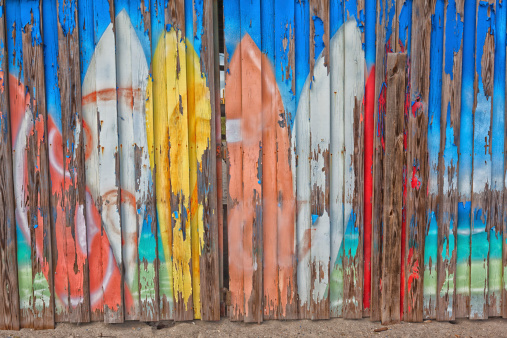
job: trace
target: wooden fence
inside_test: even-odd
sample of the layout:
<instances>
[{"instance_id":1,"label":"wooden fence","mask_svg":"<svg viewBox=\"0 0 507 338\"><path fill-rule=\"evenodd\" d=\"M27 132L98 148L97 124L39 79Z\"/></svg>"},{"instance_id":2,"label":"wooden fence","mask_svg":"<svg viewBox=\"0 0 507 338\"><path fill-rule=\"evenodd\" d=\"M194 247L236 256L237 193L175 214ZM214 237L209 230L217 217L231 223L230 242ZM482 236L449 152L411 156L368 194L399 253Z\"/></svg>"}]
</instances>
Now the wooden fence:
<instances>
[{"instance_id":1,"label":"wooden fence","mask_svg":"<svg viewBox=\"0 0 507 338\"><path fill-rule=\"evenodd\" d=\"M320 0L272 1L231 0L224 3L226 78L225 92L227 151L229 167L228 229L230 318L256 323L266 319L324 319L332 317L357 318L367 316L385 323L429 319L448 320L465 317L476 319L507 315L507 284L504 275L507 265L507 216L504 207L506 183L505 138L506 8L502 1L450 0Z\"/></svg>"},{"instance_id":2,"label":"wooden fence","mask_svg":"<svg viewBox=\"0 0 507 338\"><path fill-rule=\"evenodd\" d=\"M386 323L432 319L507 317L507 213L505 141L505 100L507 7L499 0L226 0L147 0L0 0L0 329L53 328L56 322L194 320L218 320L226 314L233 320L251 322L273 319L369 318ZM219 51L224 50L225 90L221 101ZM226 102L223 124L220 103Z\"/></svg>"}]
</instances>

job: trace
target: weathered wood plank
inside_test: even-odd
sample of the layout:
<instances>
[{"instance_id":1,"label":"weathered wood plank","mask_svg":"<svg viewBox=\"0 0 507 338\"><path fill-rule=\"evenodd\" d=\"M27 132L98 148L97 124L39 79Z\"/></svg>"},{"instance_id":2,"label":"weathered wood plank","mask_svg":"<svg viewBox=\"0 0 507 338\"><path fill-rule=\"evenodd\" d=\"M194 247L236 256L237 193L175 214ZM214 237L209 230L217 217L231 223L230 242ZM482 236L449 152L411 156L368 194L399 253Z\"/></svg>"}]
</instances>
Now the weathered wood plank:
<instances>
[{"instance_id":1,"label":"weathered wood plank","mask_svg":"<svg viewBox=\"0 0 507 338\"><path fill-rule=\"evenodd\" d=\"M74 29L77 19L77 9L74 3L57 2L43 6L44 45L45 54L46 97L49 116L48 124L52 194L52 207L54 211L53 251L55 274L55 286L56 300L55 317L56 321L86 322L90 321L90 312L87 243L86 238L85 202L85 167L83 130L81 108L81 89L78 29ZM67 18L62 17L64 12L69 14Z\"/></svg>"},{"instance_id":2,"label":"weathered wood plank","mask_svg":"<svg viewBox=\"0 0 507 338\"><path fill-rule=\"evenodd\" d=\"M474 78L475 76L475 45L474 47L476 2L466 1L464 7L463 56L461 98L460 132L459 136L458 189L458 209L457 242L456 281L456 318L468 317L470 308L470 245L471 211L473 133Z\"/></svg>"},{"instance_id":3,"label":"weathered wood plank","mask_svg":"<svg viewBox=\"0 0 507 338\"><path fill-rule=\"evenodd\" d=\"M488 317L496 317L502 315L502 280L503 276L502 259L503 235L503 201L504 190L503 186L504 178L504 156L503 156L505 137L505 68L506 62L505 57L506 53L505 44L507 18L507 11L506 6L498 4L495 10L495 22L494 73L493 103L491 121L491 147L492 159L490 214L489 239L488 282L489 295L488 296Z\"/></svg>"},{"instance_id":4,"label":"weathered wood plank","mask_svg":"<svg viewBox=\"0 0 507 338\"><path fill-rule=\"evenodd\" d=\"M143 70L132 71L134 66L138 64L139 56L132 55L131 50L139 42L135 35L130 17L124 7L129 5L127 1L115 0L115 14L116 70L118 128L118 138L119 148L118 153L120 165L121 206L122 232L122 252L125 283L133 297L125 298L124 308L126 320L139 320L139 282L137 248L138 248L136 194L136 181L140 181L142 177L136 177L135 160L134 135L134 104L134 78Z\"/></svg>"},{"instance_id":5,"label":"weathered wood plank","mask_svg":"<svg viewBox=\"0 0 507 338\"><path fill-rule=\"evenodd\" d=\"M220 94L220 84L218 42L218 10L216 1L206 0L202 8L203 26L201 38L203 42L201 49L201 59L204 66L200 74L207 74L208 84L207 90L200 96L203 100L210 92L211 115L203 114L202 126L197 132L208 136L208 140L204 139L202 147L204 154L200 156L203 169L202 175L199 180L201 200L204 205L204 243L200 253L201 299L201 316L202 320L215 321L220 320L219 273L219 248L218 238L222 206L221 185L221 157L217 147L221 144L221 123L218 124L218 135L216 121L221 121ZM204 83L204 76L199 78ZM218 140L213 136L218 136Z\"/></svg>"},{"instance_id":6,"label":"weathered wood plank","mask_svg":"<svg viewBox=\"0 0 507 338\"><path fill-rule=\"evenodd\" d=\"M166 38L165 36L166 47L165 51L166 71L165 75L167 103L166 109L168 117L169 156L170 188L169 192L170 200L172 236L173 240L172 262L173 266L174 313L174 319L180 321L193 319L193 306L192 287L191 230L188 212L190 196L189 175L188 130L188 106L185 98L187 89L186 64L186 46L184 42L185 22L184 0L177 0L167 4L165 10Z\"/></svg>"},{"instance_id":7,"label":"weathered wood plank","mask_svg":"<svg viewBox=\"0 0 507 338\"><path fill-rule=\"evenodd\" d=\"M165 5L163 1L152 2L150 14L151 20L152 43L151 47L152 55L152 87L153 123L155 187L158 229L158 256L159 286L160 320L172 319L174 314L173 287L172 242L170 199L169 193L170 189L169 172L169 145L167 141L169 136L167 107L166 76L166 47Z\"/></svg>"},{"instance_id":8,"label":"weathered wood plank","mask_svg":"<svg viewBox=\"0 0 507 338\"><path fill-rule=\"evenodd\" d=\"M297 110L295 124L295 138L297 166L296 171L296 201L297 213L296 217L297 259L297 287L298 315L299 319L308 319L312 316L310 311L311 287L311 208L310 204L311 194L311 178L310 127L309 89L310 81L306 78L309 73L310 45L310 16L309 1L295 2L295 57L296 79L296 94Z\"/></svg>"},{"instance_id":9,"label":"weathered wood plank","mask_svg":"<svg viewBox=\"0 0 507 338\"><path fill-rule=\"evenodd\" d=\"M129 8L125 7L129 14L135 32L131 30L131 36L136 43L131 44L132 75L132 94L126 98L132 97L132 103L134 115L133 127L134 131L134 165L135 171L136 225L138 240L136 251L137 255L139 311L139 319L143 321L154 321L159 319L159 270L157 266L157 254L158 256L156 205L154 180L155 174L154 155L153 118L152 77L152 44L150 4L143 1L130 1ZM147 46L146 50L143 46Z\"/></svg>"},{"instance_id":10,"label":"weathered wood plank","mask_svg":"<svg viewBox=\"0 0 507 338\"><path fill-rule=\"evenodd\" d=\"M391 45L396 39L396 29L392 35L393 22L388 15L390 12L395 10L393 2L384 0L377 0L377 9L383 14L378 16L376 24L376 50L375 73L375 97L377 101L374 107L374 131L375 135L374 142L373 185L372 231L371 238L372 243L371 258L371 306L370 318L374 321L380 321L381 317L381 290L382 268L382 248L383 242L382 236L383 230L383 207L384 203L383 194L383 173L385 146L385 116L387 87L386 86L387 53L391 50ZM396 20L397 16L392 19Z\"/></svg>"},{"instance_id":11,"label":"weathered wood plank","mask_svg":"<svg viewBox=\"0 0 507 338\"><path fill-rule=\"evenodd\" d=\"M345 157L344 223L345 227L344 240L344 298L343 317L353 319L362 318L363 294L363 200L364 187L363 183L364 165L364 103L363 99L365 87L365 56L363 46L365 39L362 27L364 23L360 13L364 11L364 1L360 0L353 8L346 7L344 33L345 37L344 94Z\"/></svg>"},{"instance_id":12,"label":"weathered wood plank","mask_svg":"<svg viewBox=\"0 0 507 338\"><path fill-rule=\"evenodd\" d=\"M115 41L114 30L114 7L110 3L103 1L79 1L78 6L82 92L82 107L85 151L86 183L91 195L87 196L86 217L89 257L90 296L92 320L103 320L107 322L123 322L124 317L123 312L124 287L123 278L121 222L120 211L120 163L117 151L118 146L116 91ZM130 293L126 292L127 297L131 297Z\"/></svg>"},{"instance_id":13,"label":"weathered wood plank","mask_svg":"<svg viewBox=\"0 0 507 338\"><path fill-rule=\"evenodd\" d=\"M276 19L280 18L280 13L274 13L279 9L280 1L261 1L261 7L262 53L261 62L262 92L261 96L262 104L262 173L263 177L262 186L263 213L262 217L263 221L263 297L264 307L263 314L265 320L279 319L280 303L280 296L278 290L279 283L278 262L278 239L278 235L277 198L277 134L276 125L278 118L279 110L283 110L283 107L278 107L276 103L280 103L277 91L269 88L277 88L275 72L284 66L275 58L282 52L277 50L286 37L278 32L286 27ZM286 5L280 10L284 11L288 8Z\"/></svg>"},{"instance_id":14,"label":"weathered wood plank","mask_svg":"<svg viewBox=\"0 0 507 338\"><path fill-rule=\"evenodd\" d=\"M1 200L0 207L0 297L0 329L11 330L20 330L20 301L18 287L18 271L16 245L16 228L13 171L12 147L10 117L12 113L9 106L10 83L9 78L9 66L7 50L7 41L8 28L6 24L6 16L5 1L1 0L0 5L0 53L1 59L0 66L1 76L0 93L0 125L1 129L0 142L0 196Z\"/></svg>"},{"instance_id":15,"label":"weathered wood plank","mask_svg":"<svg viewBox=\"0 0 507 338\"><path fill-rule=\"evenodd\" d=\"M329 318L329 294L330 244L329 236L330 232L329 203L330 183L330 143L331 139L330 118L330 97L329 54L330 48L329 3L324 1L310 0L310 78L309 99L310 118L311 196L310 202L311 208L311 263L310 267L311 273L311 318L315 320Z\"/></svg>"},{"instance_id":16,"label":"weathered wood plank","mask_svg":"<svg viewBox=\"0 0 507 338\"><path fill-rule=\"evenodd\" d=\"M261 53L260 49L261 43L260 2L256 1L240 0L241 32L242 37L241 44L241 76L242 98L241 104L242 120L243 162L243 219L244 223L243 242L244 287L245 297L245 322L259 322L263 321L262 292L262 171L262 129L256 126L262 126L262 104L259 99L261 95L261 73L258 68L260 63Z\"/></svg>"},{"instance_id":17,"label":"weathered wood plank","mask_svg":"<svg viewBox=\"0 0 507 338\"><path fill-rule=\"evenodd\" d=\"M243 272L244 274L243 259L243 177L243 140L241 112L242 106L242 95L241 78L242 74L241 63L242 46L240 45L241 35L240 0L233 0L224 4L224 20L226 52L225 57L226 80L225 93L226 128L228 174L228 204L227 208L228 214L227 222L228 228L229 278L229 287L231 294L231 301L228 313L231 320L236 321L243 320L245 313Z\"/></svg>"},{"instance_id":18,"label":"weathered wood plank","mask_svg":"<svg viewBox=\"0 0 507 338\"><path fill-rule=\"evenodd\" d=\"M430 68L429 87L428 116L428 134L427 138L428 160L429 171L428 178L427 217L428 217L425 234L424 261L423 306L424 318L436 319L437 279L438 229L441 224L443 207L441 205L441 200L442 194L439 193L441 187L443 170L439 161L439 155L441 144L441 114L442 76L444 21L445 8L444 1L437 0L434 5L431 21L431 36L429 70Z\"/></svg>"},{"instance_id":19,"label":"weathered wood plank","mask_svg":"<svg viewBox=\"0 0 507 338\"><path fill-rule=\"evenodd\" d=\"M470 319L488 319L488 287L489 237L491 222L489 203L491 196L491 124L494 66L494 22L491 17L491 13L494 13L495 1L477 3L476 26L475 69L473 114L474 118L473 128L472 203L471 207L472 213L470 248L471 252L470 291Z\"/></svg>"},{"instance_id":20,"label":"weathered wood plank","mask_svg":"<svg viewBox=\"0 0 507 338\"><path fill-rule=\"evenodd\" d=\"M344 233L344 216L343 212L344 198L344 165L345 161L344 142L345 135L344 122L344 65L345 41L343 21L343 3L334 0L330 5L330 32L331 38L330 45L330 87L331 103L330 108L331 112L330 117L331 136L330 143L330 159L331 163L330 180L330 236L331 240L330 255L330 316L335 318L343 315L343 263L344 247L343 243Z\"/></svg>"},{"instance_id":21,"label":"weathered wood plank","mask_svg":"<svg viewBox=\"0 0 507 338\"><path fill-rule=\"evenodd\" d=\"M439 156L439 181L438 179L441 211L438 215L438 220L437 282L436 297L436 320L455 320L456 291L457 226L458 216L458 162L461 104L462 56L463 48L463 21L464 1L452 1L445 5L443 48L443 54L441 108L441 136Z\"/></svg>"},{"instance_id":22,"label":"weathered wood plank","mask_svg":"<svg viewBox=\"0 0 507 338\"><path fill-rule=\"evenodd\" d=\"M41 1L22 1L8 4L18 11L13 26L13 36L23 53L12 60L19 67L11 74L17 77L18 88L10 91L11 99L11 127L13 131L13 137L20 135L13 140L14 175L17 205L16 212L19 216L18 225L25 239L18 239L18 272L20 269L19 284L26 283L27 293L20 294L21 300L25 305L21 307L21 327L31 327L37 329L54 328L54 301L53 266L51 246L50 191L50 174L47 137L47 110L45 96L43 47L42 40ZM30 258L23 261L25 254ZM21 255L19 250L26 251ZM12 84L17 84L14 78ZM24 246L23 240L29 246ZM19 40L14 37L19 36Z\"/></svg>"},{"instance_id":23,"label":"weathered wood plank","mask_svg":"<svg viewBox=\"0 0 507 338\"><path fill-rule=\"evenodd\" d=\"M363 254L364 264L363 269L363 316L370 316L371 282L372 214L373 179L374 127L375 86L376 36L376 0L365 0L365 18L364 45L366 66L365 77L364 110L364 153L363 160L364 172L363 197L364 209Z\"/></svg>"},{"instance_id":24,"label":"weathered wood plank","mask_svg":"<svg viewBox=\"0 0 507 338\"><path fill-rule=\"evenodd\" d=\"M419 322L423 320L423 291L424 241L427 213L426 215L427 179L428 175L427 156L428 101L429 95L429 74L431 26L431 18L434 8L434 1L426 3L416 1L413 5L413 25L412 25L410 78L411 90L411 114L409 114L407 129L407 175L410 181L407 188L406 207L406 219L408 223L408 232L406 238L408 255L406 260L405 277L407 281L406 295L407 309L404 321Z\"/></svg>"},{"instance_id":25,"label":"weathered wood plank","mask_svg":"<svg viewBox=\"0 0 507 338\"><path fill-rule=\"evenodd\" d=\"M381 318L382 324L397 323L401 320L400 286L401 282L398 277L401 271L401 244L402 216L403 176L398 175L403 166L403 134L405 99L405 89L407 54L389 53L387 57L387 73L386 114L385 118L386 124L385 143L386 149L384 161L384 198L383 219L384 229L383 233L382 272L382 309Z\"/></svg>"},{"instance_id":26,"label":"weathered wood plank","mask_svg":"<svg viewBox=\"0 0 507 338\"><path fill-rule=\"evenodd\" d=\"M272 81L274 86L279 87L274 100L274 107L268 128L275 131L276 169L276 197L273 202L277 210L277 265L278 281L277 292L279 296L279 319L297 319L296 282L296 264L295 219L296 215L295 202L295 181L294 174L296 170L296 160L294 150L295 141L293 137L294 123L296 112L296 104L294 100L296 80L294 72L295 66L295 25L294 6L287 6L286 1L276 1L274 17L275 39L275 54L274 69L277 81ZM264 176L264 182L269 181ZM263 87L265 79L263 76ZM267 89L270 85L266 84ZM263 40L265 36L263 32Z\"/></svg>"}]
</instances>

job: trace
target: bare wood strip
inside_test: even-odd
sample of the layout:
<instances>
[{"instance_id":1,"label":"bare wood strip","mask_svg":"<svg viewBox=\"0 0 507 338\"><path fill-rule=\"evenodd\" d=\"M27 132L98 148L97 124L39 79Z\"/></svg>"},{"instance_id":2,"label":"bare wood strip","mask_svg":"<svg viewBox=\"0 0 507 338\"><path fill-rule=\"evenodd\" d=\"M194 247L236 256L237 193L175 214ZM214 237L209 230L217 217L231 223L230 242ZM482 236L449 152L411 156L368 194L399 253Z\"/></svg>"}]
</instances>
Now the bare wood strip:
<instances>
[{"instance_id":1,"label":"bare wood strip","mask_svg":"<svg viewBox=\"0 0 507 338\"><path fill-rule=\"evenodd\" d=\"M18 273L16 243L16 227L13 179L12 145L11 136L9 101L9 81L6 33L7 33L5 14L5 0L0 0L0 68L2 81L0 85L0 165L0 285L0 329L5 330L19 330L20 326L20 317L18 283Z\"/></svg>"},{"instance_id":2,"label":"bare wood strip","mask_svg":"<svg viewBox=\"0 0 507 338\"><path fill-rule=\"evenodd\" d=\"M386 115L385 119L387 126L385 136L385 143L386 149L384 161L384 202L383 219L384 229L383 233L382 272L382 311L381 318L382 324L395 323L400 322L400 281L398 277L401 271L402 196L403 178L399 173L403 166L403 127L404 121L406 65L407 59L407 54L389 53L387 57L387 76Z\"/></svg>"}]
</instances>

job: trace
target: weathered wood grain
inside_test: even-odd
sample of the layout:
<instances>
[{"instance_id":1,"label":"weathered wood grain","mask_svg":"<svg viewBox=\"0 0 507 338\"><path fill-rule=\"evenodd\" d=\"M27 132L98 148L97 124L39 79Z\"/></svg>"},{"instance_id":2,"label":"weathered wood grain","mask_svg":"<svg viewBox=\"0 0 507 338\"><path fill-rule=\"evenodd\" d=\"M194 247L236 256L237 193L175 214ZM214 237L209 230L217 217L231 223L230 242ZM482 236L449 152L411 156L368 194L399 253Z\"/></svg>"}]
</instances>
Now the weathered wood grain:
<instances>
[{"instance_id":1,"label":"weathered wood grain","mask_svg":"<svg viewBox=\"0 0 507 338\"><path fill-rule=\"evenodd\" d=\"M383 173L385 145L385 116L387 87L386 86L387 53L391 50L391 43L396 40L396 29L393 35L386 36L392 33L393 22L388 17L388 13L394 9L392 2L383 0L377 0L377 8L382 14L377 17L376 28L375 94L377 102L374 106L374 131L375 135L374 142L373 185L372 229L371 272L371 305L370 317L372 321L380 321L381 317L381 290L382 268L382 248L383 242L382 236L383 230L383 207L384 203L383 194ZM396 15L393 20L397 19Z\"/></svg>"},{"instance_id":2,"label":"weathered wood grain","mask_svg":"<svg viewBox=\"0 0 507 338\"><path fill-rule=\"evenodd\" d=\"M343 314L344 318L356 319L362 318L363 294L363 223L364 213L363 209L364 177L364 103L363 99L365 87L365 61L363 46L365 40L364 31L359 27L363 25L363 19L360 14L364 9L365 2L361 0L357 2L356 8L345 8L345 35L344 98L345 152L345 160L344 223L345 227L344 240L344 296Z\"/></svg>"},{"instance_id":3,"label":"weathered wood grain","mask_svg":"<svg viewBox=\"0 0 507 338\"><path fill-rule=\"evenodd\" d=\"M217 135L215 121L220 119L220 100L219 91L220 87L218 69L218 40L217 12L216 1L206 0L202 8L197 11L197 15L202 12L203 24L203 29L201 37L202 45L200 53L203 67L201 74L207 74L208 87L202 95L202 99L207 97L207 93L210 93L210 101L211 107L210 114L202 118L201 125L197 132L205 131L208 136L206 147L203 149L204 153L201 158L202 172L198 174L199 194L201 202L204 206L204 229L203 244L200 248L201 312L201 319L209 321L216 321L220 319L219 274L218 232L220 212L222 207L221 190L221 177L218 173L221 169L217 163L221 163L220 153L215 150L221 142L221 136L218 140L213 136ZM203 79L198 73L194 75L199 76Z\"/></svg>"},{"instance_id":4,"label":"weathered wood grain","mask_svg":"<svg viewBox=\"0 0 507 338\"><path fill-rule=\"evenodd\" d=\"M165 8L166 39L166 82L169 146L170 198L173 247L172 253L174 302L174 320L180 321L193 319L192 279L191 274L192 268L191 245L192 240L190 222L188 214L190 196L189 173L188 134L188 106L185 97L187 95L186 52L184 41L185 21L184 0L171 1Z\"/></svg>"},{"instance_id":5,"label":"weathered wood grain","mask_svg":"<svg viewBox=\"0 0 507 338\"><path fill-rule=\"evenodd\" d=\"M262 290L262 182L262 129L256 126L262 126L262 105L259 99L261 95L261 73L258 68L261 57L260 45L261 45L260 3L246 0L240 0L241 30L242 39L240 43L241 51L241 77L242 97L241 106L242 120L243 162L243 219L244 223L243 242L244 289L245 295L245 322L259 322L263 321Z\"/></svg>"},{"instance_id":6,"label":"weathered wood grain","mask_svg":"<svg viewBox=\"0 0 507 338\"><path fill-rule=\"evenodd\" d=\"M267 127L274 130L276 143L276 196L273 202L277 211L277 250L276 255L277 261L278 285L276 289L279 296L279 319L297 319L296 284L296 246L295 237L296 225L295 180L296 162L293 136L294 122L297 107L294 98L296 81L295 74L295 37L294 6L289 6L283 1L276 1L274 17L275 36L274 81L269 81L263 76L263 84L268 90L270 82L276 83L278 90L275 94L271 121ZM268 180L264 176L264 181Z\"/></svg>"},{"instance_id":7,"label":"weathered wood grain","mask_svg":"<svg viewBox=\"0 0 507 338\"><path fill-rule=\"evenodd\" d=\"M12 148L10 118L11 113L9 105L9 79L7 45L6 35L8 31L6 24L5 0L0 0L0 54L1 58L0 67L1 72L0 95L0 197L0 309L0 329L7 330L20 330L20 304L18 286L18 271L16 245L16 226L13 172Z\"/></svg>"},{"instance_id":8,"label":"weathered wood grain","mask_svg":"<svg viewBox=\"0 0 507 338\"><path fill-rule=\"evenodd\" d=\"M412 26L410 75L412 111L409 115L407 129L407 175L411 181L407 188L406 210L406 218L408 225L406 240L407 244L407 258L405 272L407 283L406 294L407 310L404 321L419 322L423 320L423 293L424 239L427 215L426 211L428 167L427 158L428 101L429 95L429 61L431 29L431 18L434 8L434 1L426 3L416 1L413 5L412 17L414 18Z\"/></svg>"},{"instance_id":9,"label":"weathered wood grain","mask_svg":"<svg viewBox=\"0 0 507 338\"><path fill-rule=\"evenodd\" d=\"M428 134L427 138L428 160L429 171L428 178L427 217L428 217L425 234L424 263L423 310L425 318L435 319L436 315L437 280L438 228L441 224L439 222L442 218L442 213L440 188L443 186L438 183L441 181L440 175L443 171L442 164L439 160L439 155L441 144L441 101L442 87L441 77L442 77L444 21L445 4L442 0L437 0L434 5L431 28L429 93L428 110Z\"/></svg>"},{"instance_id":10,"label":"weathered wood grain","mask_svg":"<svg viewBox=\"0 0 507 338\"><path fill-rule=\"evenodd\" d=\"M42 27L40 19L42 2L34 2L28 3L20 2L20 29L16 34L22 34L23 58L23 77L26 94L31 98L27 105L29 117L29 127L31 131L26 141L26 164L28 180L25 187L25 198L27 202L27 224L30 235L33 292L30 307L21 311L21 326L42 329L54 328L54 297L53 270L50 207L50 177L47 136L47 110L45 97L44 70L44 61L42 39ZM41 303L36 301L35 287L35 278L44 278L47 282L47 289L42 291L50 294ZM17 149L22 153L23 149Z\"/></svg>"},{"instance_id":11,"label":"weathered wood grain","mask_svg":"<svg viewBox=\"0 0 507 338\"><path fill-rule=\"evenodd\" d=\"M296 79L296 94L297 110L295 122L295 138L294 142L296 146L296 205L297 213L296 217L297 259L297 289L298 315L299 319L307 319L311 318L310 304L311 294L311 210L310 202L311 196L311 152L310 128L309 83L306 77L309 72L310 42L308 38L310 34L310 16L309 1L295 2L295 57Z\"/></svg>"},{"instance_id":12,"label":"weathered wood grain","mask_svg":"<svg viewBox=\"0 0 507 338\"><path fill-rule=\"evenodd\" d=\"M278 319L280 309L278 261L278 235L277 198L277 152L276 123L278 119L277 102L277 91L270 89L276 82L274 71L284 66L275 57L283 53L277 50L275 46L279 47L281 43L276 43L275 39L283 40L286 36L280 35L278 31L284 28L283 24L276 19L284 13L275 13L279 6L277 1L269 2L261 1L261 13L262 49L261 64L262 90L261 94L262 106L262 171L263 179L262 183L263 219L263 300L264 307L263 314L265 320ZM274 68L270 60L275 60ZM284 6L283 11L287 8Z\"/></svg>"},{"instance_id":13,"label":"weathered wood grain","mask_svg":"<svg viewBox=\"0 0 507 338\"><path fill-rule=\"evenodd\" d=\"M505 42L507 18L507 10L505 6L501 5L497 5L495 9L495 18L494 75L493 102L491 120L491 148L492 158L490 214L489 239L488 282L488 317L500 317L502 313L502 289L503 269L502 265L503 231L503 200L504 190L502 182L504 182L504 156L503 156L505 137L504 129L505 121L505 57L506 51L505 46Z\"/></svg>"},{"instance_id":14,"label":"weathered wood grain","mask_svg":"<svg viewBox=\"0 0 507 338\"><path fill-rule=\"evenodd\" d=\"M344 235L344 168L345 158L344 145L345 139L344 116L344 56L345 50L344 46L345 40L343 21L343 8L342 3L336 1L330 3L330 33L331 37L330 56L330 91L331 95L330 116L331 137L330 142L330 157L331 161L330 182L330 236L331 240L330 257L330 317L342 317L343 309L343 265L344 247L343 243Z\"/></svg>"},{"instance_id":15,"label":"weathered wood grain","mask_svg":"<svg viewBox=\"0 0 507 338\"><path fill-rule=\"evenodd\" d=\"M403 167L403 136L406 78L406 72L407 54L389 53L387 57L387 73L386 114L385 118L386 124L385 143L386 149L384 161L384 175L383 180L384 186L383 231L382 276L382 303L381 320L382 324L397 323L401 320L400 301L400 282L399 275L401 271L401 247L403 176L398 174Z\"/></svg>"},{"instance_id":16,"label":"weathered wood grain","mask_svg":"<svg viewBox=\"0 0 507 338\"><path fill-rule=\"evenodd\" d=\"M436 319L442 321L455 319L456 293L457 226L458 216L458 165L461 101L461 92L463 40L463 21L464 1L446 3L444 21L442 83L441 106L441 135L438 165L439 174L438 185L441 211L438 215L438 232L436 310Z\"/></svg>"},{"instance_id":17,"label":"weathered wood grain","mask_svg":"<svg viewBox=\"0 0 507 338\"><path fill-rule=\"evenodd\" d=\"M85 322L90 321L90 303L88 258L86 238L83 244L76 238L76 234L86 234L85 202L86 204L84 141L81 106L81 86L78 29L68 29L78 21L76 5L58 0L54 6L44 5L44 16L46 59L46 81L48 100L51 109L59 108L52 105L53 100L60 101L61 108L62 148L58 149L53 137L50 146L51 152L63 154L63 172L65 176L60 195L52 193L52 207L56 208L61 205L63 209L57 211L57 218L53 232L53 249L55 273L58 277L55 281L55 291L63 304L62 313L56 313L56 321ZM57 88L48 81L49 76L57 79ZM48 111L55 118L59 118L59 111ZM53 190L59 179L57 174L52 181ZM69 11L69 17L63 18L63 11ZM53 122L59 125L59 120Z\"/></svg>"},{"instance_id":18,"label":"weathered wood grain","mask_svg":"<svg viewBox=\"0 0 507 338\"><path fill-rule=\"evenodd\" d=\"M153 118L154 172L157 218L158 225L157 230L158 239L157 243L158 257L157 266L159 273L159 288L160 320L167 320L172 319L174 314L173 303L173 268L171 260L172 254L172 244L173 240L171 228L171 216L169 192L170 188L169 173L169 145L167 141L169 136L168 125L166 79L166 63L165 14L163 1L153 2L150 10L152 42L151 46L152 56L152 92Z\"/></svg>"},{"instance_id":19,"label":"weathered wood grain","mask_svg":"<svg viewBox=\"0 0 507 338\"><path fill-rule=\"evenodd\" d=\"M489 246L485 247L484 243L489 243L489 238L491 223L490 203L491 193L491 125L494 66L494 29L491 14L496 6L494 1L477 3L476 20L475 74L474 86L473 125L473 157L472 180L472 217L470 247L471 260L470 285L470 319L488 319L488 304L489 284L488 280Z\"/></svg>"},{"instance_id":20,"label":"weathered wood grain","mask_svg":"<svg viewBox=\"0 0 507 338\"><path fill-rule=\"evenodd\" d=\"M310 9L310 77L309 102L310 116L311 196L310 200L311 216L311 263L310 268L311 272L310 307L312 320L329 319L329 295L330 243L329 236L330 232L329 203L330 183L330 139L331 134L330 125L330 98L329 53L330 49L329 24L329 2L313 0L309 1Z\"/></svg>"}]
</instances>

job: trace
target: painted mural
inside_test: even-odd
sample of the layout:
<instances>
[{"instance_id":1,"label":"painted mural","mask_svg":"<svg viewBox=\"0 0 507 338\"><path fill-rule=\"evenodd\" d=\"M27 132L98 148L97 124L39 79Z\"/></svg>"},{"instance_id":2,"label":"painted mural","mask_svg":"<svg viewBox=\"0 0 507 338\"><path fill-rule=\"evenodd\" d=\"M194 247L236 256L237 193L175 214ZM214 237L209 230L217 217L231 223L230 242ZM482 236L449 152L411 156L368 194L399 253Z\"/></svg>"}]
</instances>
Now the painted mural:
<instances>
[{"instance_id":1,"label":"painted mural","mask_svg":"<svg viewBox=\"0 0 507 338\"><path fill-rule=\"evenodd\" d=\"M214 52L212 36L206 29L213 29L213 4L209 1L158 2L121 0L115 1L9 1L1 4L2 52L2 94L7 95L9 106L9 124L3 132L11 137L12 178L16 228L19 305L18 323L4 323L8 327L52 328L56 321L84 322L94 320L121 322L125 320L194 319L217 319L219 315L217 246L216 207L216 184L214 180L213 137L215 109L213 93ZM206 287L201 291L201 275L205 275ZM208 264L201 268L200 260Z\"/></svg>"},{"instance_id":2,"label":"painted mural","mask_svg":"<svg viewBox=\"0 0 507 338\"><path fill-rule=\"evenodd\" d=\"M293 0L50 0L0 0L0 329L53 328L56 322L90 322L219 320L222 315L240 321L346 318L366 318L386 324L404 321L507 318L507 259L506 224L505 98L507 11L502 1L486 0ZM226 87L220 86L222 71Z\"/></svg>"},{"instance_id":3,"label":"painted mural","mask_svg":"<svg viewBox=\"0 0 507 338\"><path fill-rule=\"evenodd\" d=\"M408 0L264 1L235 0L224 3L225 65L225 112L229 173L228 227L230 299L229 318L254 323L269 319L325 319L331 317L360 318L367 316L385 323L428 319L449 320L460 318L482 319L505 315L503 273L505 264L504 211L505 169L504 151L505 72L505 7L502 2L465 0L420 2ZM396 130L398 116L401 133Z\"/></svg>"}]
</instances>

